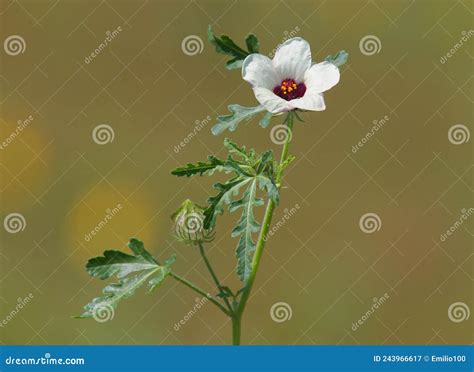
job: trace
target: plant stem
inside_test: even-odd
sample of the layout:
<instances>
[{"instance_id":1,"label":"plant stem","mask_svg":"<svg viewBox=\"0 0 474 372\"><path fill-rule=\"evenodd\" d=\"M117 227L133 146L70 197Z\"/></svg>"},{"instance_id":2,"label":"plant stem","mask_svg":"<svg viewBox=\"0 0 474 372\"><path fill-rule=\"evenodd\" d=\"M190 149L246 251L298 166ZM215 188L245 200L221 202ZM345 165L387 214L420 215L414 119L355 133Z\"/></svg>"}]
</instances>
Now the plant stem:
<instances>
[{"instance_id":1,"label":"plant stem","mask_svg":"<svg viewBox=\"0 0 474 372\"><path fill-rule=\"evenodd\" d=\"M241 317L237 317L236 316L232 317L232 344L235 345L240 345L241 325Z\"/></svg>"},{"instance_id":2,"label":"plant stem","mask_svg":"<svg viewBox=\"0 0 474 372\"><path fill-rule=\"evenodd\" d=\"M245 307L250 295L259 266L265 245L265 238L269 230L274 211L276 205L271 198L268 202L261 228L252 262L252 269L238 305L232 320L233 340L233 344L236 345L240 344L240 332L241 320ZM281 166L288 157L289 145L291 141L293 124L294 116L293 118L294 113L289 112L286 120L287 130L288 130L286 140L284 144L275 180L278 188L280 189L281 185L281 181L283 174L283 169Z\"/></svg>"},{"instance_id":3,"label":"plant stem","mask_svg":"<svg viewBox=\"0 0 474 372\"><path fill-rule=\"evenodd\" d=\"M185 285L199 294L205 297L211 302L217 306L222 311L227 315L231 317L232 315L226 308L213 297L192 283L180 276L172 272L169 275L175 279L179 282Z\"/></svg>"},{"instance_id":4,"label":"plant stem","mask_svg":"<svg viewBox=\"0 0 474 372\"><path fill-rule=\"evenodd\" d=\"M205 253L204 247L201 241L198 244L200 253L212 277L218 289L218 290L222 292L223 287L220 282L211 265ZM231 311L232 313L232 308L227 298L228 297L223 297L225 303L230 313Z\"/></svg>"}]
</instances>

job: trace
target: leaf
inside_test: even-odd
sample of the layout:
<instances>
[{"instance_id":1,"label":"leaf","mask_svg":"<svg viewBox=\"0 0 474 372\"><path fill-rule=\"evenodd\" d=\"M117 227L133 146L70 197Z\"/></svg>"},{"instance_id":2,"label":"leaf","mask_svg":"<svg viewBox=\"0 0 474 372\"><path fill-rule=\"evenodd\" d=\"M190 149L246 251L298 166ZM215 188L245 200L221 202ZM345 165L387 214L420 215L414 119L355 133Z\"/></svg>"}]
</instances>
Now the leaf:
<instances>
[{"instance_id":1,"label":"leaf","mask_svg":"<svg viewBox=\"0 0 474 372\"><path fill-rule=\"evenodd\" d=\"M170 259L165 260L162 266L162 269L158 271L154 277L149 281L148 286L150 292L154 290L159 286L160 286L166 277L171 273L171 268L170 270L171 265L175 262L177 256L173 255L169 258Z\"/></svg>"},{"instance_id":2,"label":"leaf","mask_svg":"<svg viewBox=\"0 0 474 372\"><path fill-rule=\"evenodd\" d=\"M286 169L291 163L291 162L295 160L296 157L293 155L289 155L285 160L282 164L281 162L280 169L282 170Z\"/></svg>"},{"instance_id":3,"label":"leaf","mask_svg":"<svg viewBox=\"0 0 474 372\"><path fill-rule=\"evenodd\" d=\"M115 275L120 279L131 273L148 269L152 269L156 267L156 263L147 261L143 256L132 256L119 251L106 250L103 257L96 257L89 260L86 266L86 269L89 274L94 277L98 277L103 280Z\"/></svg>"},{"instance_id":4,"label":"leaf","mask_svg":"<svg viewBox=\"0 0 474 372\"><path fill-rule=\"evenodd\" d=\"M244 60L235 58L235 59L230 60L226 62L226 67L228 70L239 69L241 68L243 64L243 61Z\"/></svg>"},{"instance_id":5,"label":"leaf","mask_svg":"<svg viewBox=\"0 0 474 372\"><path fill-rule=\"evenodd\" d=\"M267 112L260 121L259 124L262 128L264 128L268 127L273 116L273 113L269 112Z\"/></svg>"},{"instance_id":6,"label":"leaf","mask_svg":"<svg viewBox=\"0 0 474 372\"><path fill-rule=\"evenodd\" d=\"M204 212L205 219L204 220L204 228L209 229L214 228L215 224L215 220L218 214L223 214L224 208L222 207L226 204L230 204L232 200L232 196L237 195L239 192L240 188L251 180L250 178L235 177L223 184L219 183L214 184L214 188L216 188L219 192L217 195L209 198L208 201L209 206Z\"/></svg>"},{"instance_id":7,"label":"leaf","mask_svg":"<svg viewBox=\"0 0 474 372\"><path fill-rule=\"evenodd\" d=\"M224 165L223 161L213 156L208 156L208 163L203 162L199 162L195 164L189 163L185 166L177 168L170 173L179 177L185 176L188 177L199 174L201 177L205 173L213 170Z\"/></svg>"},{"instance_id":8,"label":"leaf","mask_svg":"<svg viewBox=\"0 0 474 372\"><path fill-rule=\"evenodd\" d=\"M325 61L329 62L333 64L338 67L339 67L346 63L348 59L348 53L344 50L342 50L338 52L333 56L330 55L325 58Z\"/></svg>"},{"instance_id":9,"label":"leaf","mask_svg":"<svg viewBox=\"0 0 474 372\"><path fill-rule=\"evenodd\" d=\"M257 176L258 183L261 190L265 190L269 198L273 200L275 204L279 205L279 191L277 186L274 181L266 177L262 176Z\"/></svg>"},{"instance_id":10,"label":"leaf","mask_svg":"<svg viewBox=\"0 0 474 372\"><path fill-rule=\"evenodd\" d=\"M275 177L274 170L273 152L269 150L258 156L253 149L247 150L244 146L240 147L229 139L224 139L224 145L229 151L229 156L225 162L224 169L227 171L233 171L236 175L224 183L217 183L213 186L220 192L216 195L208 198L208 206L204 212L204 228L209 229L215 226L216 216L223 213L223 205L232 203L233 196L238 195L241 187L257 178L260 189L265 190L269 196L278 204L278 189L273 181ZM239 161L235 160L231 155L237 155L241 160Z\"/></svg>"},{"instance_id":11,"label":"leaf","mask_svg":"<svg viewBox=\"0 0 474 372\"><path fill-rule=\"evenodd\" d=\"M249 34L246 38L246 45L249 52L250 53L259 53L259 42L257 38L254 34Z\"/></svg>"},{"instance_id":12,"label":"leaf","mask_svg":"<svg viewBox=\"0 0 474 372\"><path fill-rule=\"evenodd\" d=\"M112 318L115 310L121 300L132 296L139 287L148 282L149 291L151 291L161 284L166 277L172 272L170 267L175 260L175 255L165 261L162 265L158 263L144 247L143 243L136 239L131 239L128 246L135 255L130 255L122 252L109 250L104 252L104 256L93 258L89 260L86 266L86 270L91 276L105 279L115 276L119 279L119 283L113 283L106 286L103 290L103 296L95 298L83 308L85 311L77 318L88 318L93 317L99 321L105 316Z\"/></svg>"},{"instance_id":13,"label":"leaf","mask_svg":"<svg viewBox=\"0 0 474 372\"><path fill-rule=\"evenodd\" d=\"M138 239L132 238L129 243L128 246L132 251L135 255L139 255L143 257L149 261L149 262L153 262L157 264L157 262L153 257L145 248L143 242L139 241Z\"/></svg>"},{"instance_id":14,"label":"leaf","mask_svg":"<svg viewBox=\"0 0 474 372\"><path fill-rule=\"evenodd\" d=\"M226 68L230 70L234 69L238 69L242 67L243 61L249 54L255 53L259 53L259 43L257 37L253 34L249 34L246 38L246 45L248 52L236 44L229 36L225 35L221 35L221 37L217 37L213 32L211 27L209 24L208 33L208 39L211 44L215 46L215 50L219 53L228 55L233 57L232 59L226 62Z\"/></svg>"},{"instance_id":15,"label":"leaf","mask_svg":"<svg viewBox=\"0 0 474 372\"><path fill-rule=\"evenodd\" d=\"M208 30L208 39L211 44L215 46L215 50L219 53L229 55L234 57L234 58L243 60L249 53L243 49L238 46L231 38L226 35L223 35L219 38L213 33L211 25L209 25Z\"/></svg>"},{"instance_id":16,"label":"leaf","mask_svg":"<svg viewBox=\"0 0 474 372\"><path fill-rule=\"evenodd\" d=\"M262 154L259 159L256 165L256 173L259 174L265 174L270 176L271 177L273 173L273 152L272 150L268 150Z\"/></svg>"},{"instance_id":17,"label":"leaf","mask_svg":"<svg viewBox=\"0 0 474 372\"><path fill-rule=\"evenodd\" d=\"M260 224L256 220L254 216L253 207L263 205L263 200L256 197L257 184L257 180L255 177L245 191L241 199L232 203L229 210L232 212L242 207L242 214L232 232L232 237L240 236L237 246L236 252L237 262L237 273L243 282L247 282L249 276L252 268L252 260L255 249L255 244L252 237L252 234L258 232L260 228Z\"/></svg>"},{"instance_id":18,"label":"leaf","mask_svg":"<svg viewBox=\"0 0 474 372\"><path fill-rule=\"evenodd\" d=\"M235 297L235 296L232 291L228 286L221 286L220 288L220 292L216 295L221 298Z\"/></svg>"},{"instance_id":19,"label":"leaf","mask_svg":"<svg viewBox=\"0 0 474 372\"><path fill-rule=\"evenodd\" d=\"M214 135L220 135L223 131L228 130L232 132L235 131L239 123L244 120L249 121L252 117L261 112L265 111L265 108L262 106L250 107L244 107L237 104L228 105L228 109L232 114L220 116L217 117L218 122L213 126L211 130Z\"/></svg>"},{"instance_id":20,"label":"leaf","mask_svg":"<svg viewBox=\"0 0 474 372\"><path fill-rule=\"evenodd\" d=\"M249 165L252 166L255 159L255 152L252 148L247 154L246 148L245 146L239 147L236 143L232 141L228 138L224 138L224 146L228 149L230 154L235 154L241 158L241 159Z\"/></svg>"}]
</instances>

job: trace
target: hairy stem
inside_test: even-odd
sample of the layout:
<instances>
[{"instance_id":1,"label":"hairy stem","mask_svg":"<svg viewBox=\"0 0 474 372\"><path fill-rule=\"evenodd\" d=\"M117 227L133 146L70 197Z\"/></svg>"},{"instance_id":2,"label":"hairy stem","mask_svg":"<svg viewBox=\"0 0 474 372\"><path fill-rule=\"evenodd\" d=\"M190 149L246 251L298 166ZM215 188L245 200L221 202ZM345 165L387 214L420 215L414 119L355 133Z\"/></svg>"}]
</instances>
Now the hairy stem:
<instances>
[{"instance_id":1,"label":"hairy stem","mask_svg":"<svg viewBox=\"0 0 474 372\"><path fill-rule=\"evenodd\" d=\"M205 297L227 315L232 317L232 315L224 306L208 293L198 287L189 281L178 275L172 272L169 275L179 282L185 285L199 294Z\"/></svg>"},{"instance_id":2,"label":"hairy stem","mask_svg":"<svg viewBox=\"0 0 474 372\"><path fill-rule=\"evenodd\" d=\"M218 290L222 292L223 288L208 259L205 253L204 247L201 241L198 244L200 253L212 277L218 289ZM232 308L229 301L228 301L227 297L223 297L225 303L230 313L231 311L232 313Z\"/></svg>"},{"instance_id":3,"label":"hairy stem","mask_svg":"<svg viewBox=\"0 0 474 372\"><path fill-rule=\"evenodd\" d=\"M265 245L265 238L269 230L274 211L276 205L272 199L270 199L267 204L265 213L252 262L252 269L237 308L234 314L233 323L233 339L234 345L240 344L240 337L241 319L251 292L260 263ZM293 118L294 113L289 112L286 120L287 130L288 130L286 140L284 144L275 180L278 188L281 188L281 181L283 174L283 168L280 166L285 162L288 157L289 145L291 141L293 124L294 116Z\"/></svg>"}]
</instances>

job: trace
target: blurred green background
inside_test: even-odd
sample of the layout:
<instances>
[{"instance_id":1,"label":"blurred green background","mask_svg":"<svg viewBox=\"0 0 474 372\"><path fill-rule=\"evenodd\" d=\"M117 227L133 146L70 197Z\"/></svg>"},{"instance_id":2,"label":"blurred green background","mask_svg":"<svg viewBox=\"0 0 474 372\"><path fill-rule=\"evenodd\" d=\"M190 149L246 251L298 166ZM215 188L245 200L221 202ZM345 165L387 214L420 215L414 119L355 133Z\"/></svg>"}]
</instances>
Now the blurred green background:
<instances>
[{"instance_id":1,"label":"blurred green background","mask_svg":"<svg viewBox=\"0 0 474 372\"><path fill-rule=\"evenodd\" d=\"M177 331L172 328L194 307L196 295L170 279L151 296L142 291L121 303L112 321L71 320L106 284L89 278L83 267L87 259L107 249L124 249L129 237L139 237L159 259L177 253L176 271L211 291L211 282L196 250L173 241L169 215L188 197L202 204L214 192L210 187L217 178L178 179L169 174L179 164L205 159L208 154L224 155L222 143L225 136L260 150L281 148L270 140L270 128L261 129L255 120L241 125L236 132L214 137L209 122L179 152L173 149L204 119L227 113L227 104L257 105L252 91L237 72L224 69L225 56L217 54L205 39L208 25L241 43L249 31L259 36L262 53L268 54L289 35L303 37L311 43L314 62L345 48L350 55L339 84L325 95L327 111L305 114L305 122L296 125L290 152L298 158L287 172L274 223L297 204L299 209L268 241L260 271L243 321L243 344L464 344L472 342L472 318L453 323L447 313L451 304L462 302L464 311L472 308L472 246L473 218L469 218L444 242L440 238L472 205L472 140L456 145L447 138L451 126L462 123L466 137L472 122L472 18L474 3L468 0L446 1L357 1L163 1L155 0L53 1L1 0L1 41L14 34L25 40L25 52L12 56L1 50L1 140L5 141L30 114L33 119L0 153L1 219L18 212L25 218L24 230L12 234L1 228L0 283L0 317L4 320L30 292L33 298L0 328L0 341L4 344L226 344L230 342L230 322L208 303ZM219 221L216 241L209 245L209 257L226 284L236 289L240 282L234 273L236 240L229 237L237 216L226 213ZM114 131L113 141L100 146L92 140L93 129L107 123ZM358 220L367 213L377 213L382 223L373 234L361 231ZM271 306L284 301L291 308L292 318L277 324L270 316ZM390 119L358 152L351 151L374 123L387 115ZM91 240L84 238L119 203L124 208ZM390 298L354 332L353 326L385 292ZM182 41L191 34L204 41L198 53L183 53ZM368 34L381 40L376 53L363 53L358 43ZM84 61L105 40L107 31L122 29L89 64ZM441 59L464 37L468 39L443 64Z\"/></svg>"}]
</instances>

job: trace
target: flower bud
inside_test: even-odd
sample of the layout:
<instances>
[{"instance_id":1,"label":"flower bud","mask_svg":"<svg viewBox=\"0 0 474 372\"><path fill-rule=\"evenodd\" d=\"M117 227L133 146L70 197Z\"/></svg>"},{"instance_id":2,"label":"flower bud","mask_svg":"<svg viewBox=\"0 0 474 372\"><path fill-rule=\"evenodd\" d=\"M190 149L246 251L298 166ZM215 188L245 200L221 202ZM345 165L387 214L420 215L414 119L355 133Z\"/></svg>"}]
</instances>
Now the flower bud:
<instances>
[{"instance_id":1,"label":"flower bud","mask_svg":"<svg viewBox=\"0 0 474 372\"><path fill-rule=\"evenodd\" d=\"M186 244L195 244L212 241L214 237L214 232L210 229L204 229L204 208L194 204L191 200L187 199L182 203L180 207L171 217L175 224L174 228L175 230L175 236L177 240L185 243Z\"/></svg>"}]
</instances>

